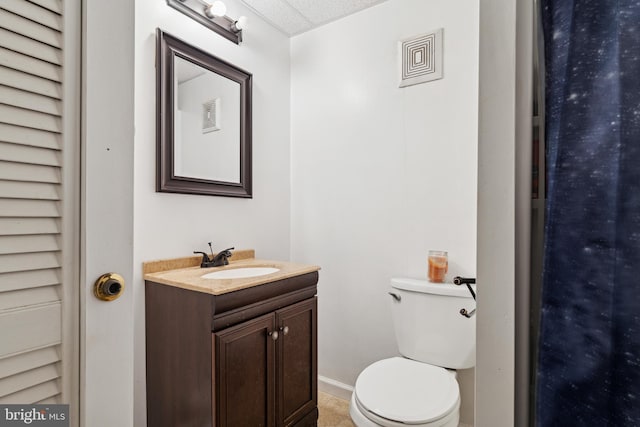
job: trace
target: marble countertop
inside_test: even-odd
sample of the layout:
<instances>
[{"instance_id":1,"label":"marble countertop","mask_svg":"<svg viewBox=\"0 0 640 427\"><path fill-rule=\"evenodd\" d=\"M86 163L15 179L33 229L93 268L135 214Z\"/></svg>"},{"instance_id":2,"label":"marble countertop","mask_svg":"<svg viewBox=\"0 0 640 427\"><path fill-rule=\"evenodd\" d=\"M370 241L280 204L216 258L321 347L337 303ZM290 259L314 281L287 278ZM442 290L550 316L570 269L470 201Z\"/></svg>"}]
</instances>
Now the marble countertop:
<instances>
[{"instance_id":1,"label":"marble countertop","mask_svg":"<svg viewBox=\"0 0 640 427\"><path fill-rule=\"evenodd\" d=\"M192 257L143 263L144 280L150 281L162 284L215 295L219 295L292 277L320 270L319 266L279 261L256 259L252 250L236 251L227 266L220 267L204 268L199 267L200 257ZM205 279L200 277L211 272L248 267L270 267L279 268L277 272L255 277L224 279Z\"/></svg>"}]
</instances>

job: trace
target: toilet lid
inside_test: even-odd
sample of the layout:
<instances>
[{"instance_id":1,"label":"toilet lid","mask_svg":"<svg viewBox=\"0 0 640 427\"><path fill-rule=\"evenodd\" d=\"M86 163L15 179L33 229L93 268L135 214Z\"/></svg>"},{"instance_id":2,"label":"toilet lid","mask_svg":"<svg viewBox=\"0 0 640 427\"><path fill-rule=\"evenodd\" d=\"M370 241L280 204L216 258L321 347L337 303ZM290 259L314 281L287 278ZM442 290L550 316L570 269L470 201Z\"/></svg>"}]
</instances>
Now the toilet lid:
<instances>
[{"instance_id":1,"label":"toilet lid","mask_svg":"<svg viewBox=\"0 0 640 427\"><path fill-rule=\"evenodd\" d=\"M422 424L434 421L447 415L455 408L459 398L459 387L454 375L443 368L398 357L377 361L365 369L359 376L356 382L355 391L357 399L364 408L380 417L401 422L407 424Z\"/></svg>"}]
</instances>

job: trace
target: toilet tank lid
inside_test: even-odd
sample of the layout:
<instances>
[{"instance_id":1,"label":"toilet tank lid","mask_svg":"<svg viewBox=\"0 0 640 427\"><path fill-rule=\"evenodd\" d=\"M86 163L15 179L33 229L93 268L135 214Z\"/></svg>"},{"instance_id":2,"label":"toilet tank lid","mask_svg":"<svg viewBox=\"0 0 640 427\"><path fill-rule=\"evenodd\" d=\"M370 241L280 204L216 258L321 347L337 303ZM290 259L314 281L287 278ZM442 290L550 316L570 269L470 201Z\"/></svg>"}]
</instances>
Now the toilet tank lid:
<instances>
[{"instance_id":1,"label":"toilet tank lid","mask_svg":"<svg viewBox=\"0 0 640 427\"><path fill-rule=\"evenodd\" d=\"M426 280L413 279L409 278L391 278L391 286L396 289L417 292L440 295L452 296L464 298L473 298L465 285L455 285L452 283L433 283ZM475 292L476 286L472 284L472 287Z\"/></svg>"}]
</instances>

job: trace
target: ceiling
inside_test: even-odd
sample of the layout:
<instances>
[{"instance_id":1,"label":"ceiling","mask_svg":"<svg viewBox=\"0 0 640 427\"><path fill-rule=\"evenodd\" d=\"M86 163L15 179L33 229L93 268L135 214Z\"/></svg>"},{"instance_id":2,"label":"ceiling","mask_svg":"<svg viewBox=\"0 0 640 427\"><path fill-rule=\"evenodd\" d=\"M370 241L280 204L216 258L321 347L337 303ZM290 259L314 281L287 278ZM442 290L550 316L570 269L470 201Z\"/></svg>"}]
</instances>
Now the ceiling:
<instances>
[{"instance_id":1,"label":"ceiling","mask_svg":"<svg viewBox=\"0 0 640 427\"><path fill-rule=\"evenodd\" d=\"M273 26L290 36L296 35L351 14L383 2L387 0L240 0Z\"/></svg>"}]
</instances>

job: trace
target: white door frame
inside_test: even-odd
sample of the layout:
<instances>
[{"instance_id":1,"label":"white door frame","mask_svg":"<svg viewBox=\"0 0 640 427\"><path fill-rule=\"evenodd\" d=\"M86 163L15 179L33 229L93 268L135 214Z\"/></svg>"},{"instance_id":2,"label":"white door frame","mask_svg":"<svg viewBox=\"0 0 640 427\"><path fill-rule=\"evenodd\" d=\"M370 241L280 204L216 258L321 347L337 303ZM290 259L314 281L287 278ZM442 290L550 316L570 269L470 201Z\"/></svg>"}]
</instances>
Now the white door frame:
<instances>
[{"instance_id":1,"label":"white door frame","mask_svg":"<svg viewBox=\"0 0 640 427\"><path fill-rule=\"evenodd\" d=\"M70 405L70 426L79 427L80 401L80 374L79 370L80 360L79 348L80 344L79 306L80 294L79 286L80 280L80 183L81 70L81 2L77 0L63 0L64 31L63 36L63 83L63 163L62 176L64 200L61 205L62 213L62 252L63 256L62 275L63 291L62 322L63 328L62 361L62 401Z\"/></svg>"},{"instance_id":2,"label":"white door frame","mask_svg":"<svg viewBox=\"0 0 640 427\"><path fill-rule=\"evenodd\" d=\"M81 168L81 228L80 363L81 427L125 427L133 425L133 291L133 169L134 137L134 0L94 1L82 0L82 145ZM125 278L125 292L119 299L111 302L100 301L93 296L93 282L102 274L115 271Z\"/></svg>"},{"instance_id":3,"label":"white door frame","mask_svg":"<svg viewBox=\"0 0 640 427\"><path fill-rule=\"evenodd\" d=\"M522 357L528 357L528 333L524 339L515 328L528 327L530 207L532 72L531 39L532 2L528 0L480 0L480 41L478 183L477 270L478 289L476 376L475 424L480 427L506 427L527 425L526 387L521 380L527 380L528 370L523 372Z\"/></svg>"}]
</instances>

